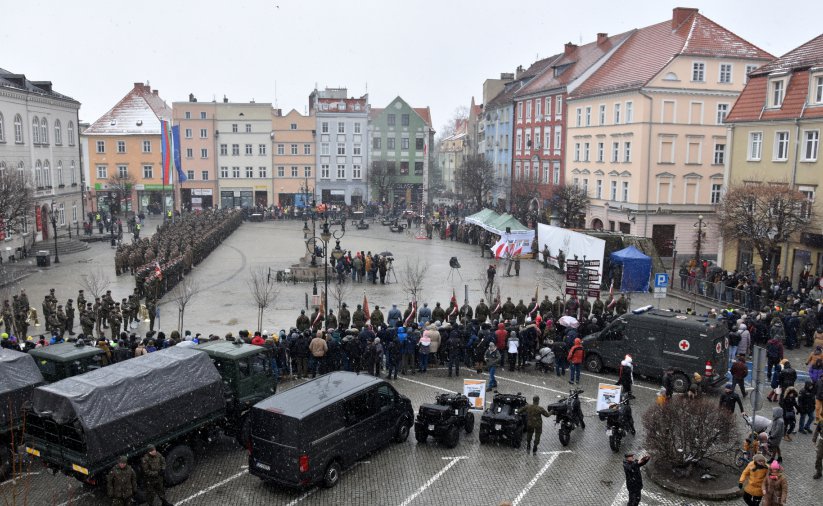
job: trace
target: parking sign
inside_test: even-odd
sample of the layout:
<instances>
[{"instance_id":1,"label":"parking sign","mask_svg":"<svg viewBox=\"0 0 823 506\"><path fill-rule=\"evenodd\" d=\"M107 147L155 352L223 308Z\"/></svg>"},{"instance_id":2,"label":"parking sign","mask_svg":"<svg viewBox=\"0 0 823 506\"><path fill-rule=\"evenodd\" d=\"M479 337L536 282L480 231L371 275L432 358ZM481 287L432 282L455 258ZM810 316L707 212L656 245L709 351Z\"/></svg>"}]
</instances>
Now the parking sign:
<instances>
[{"instance_id":1,"label":"parking sign","mask_svg":"<svg viewBox=\"0 0 823 506\"><path fill-rule=\"evenodd\" d=\"M660 288L667 287L669 282L669 278L667 273L656 273L654 279L654 288Z\"/></svg>"}]
</instances>

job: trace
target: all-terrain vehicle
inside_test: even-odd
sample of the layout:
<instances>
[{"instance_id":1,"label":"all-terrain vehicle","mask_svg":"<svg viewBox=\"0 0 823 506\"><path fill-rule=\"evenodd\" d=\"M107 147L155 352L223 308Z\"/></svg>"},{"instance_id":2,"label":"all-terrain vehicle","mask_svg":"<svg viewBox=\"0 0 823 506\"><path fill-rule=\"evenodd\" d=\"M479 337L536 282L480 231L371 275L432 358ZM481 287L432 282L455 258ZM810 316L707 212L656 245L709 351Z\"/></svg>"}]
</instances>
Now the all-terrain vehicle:
<instances>
[{"instance_id":1,"label":"all-terrain vehicle","mask_svg":"<svg viewBox=\"0 0 823 506\"><path fill-rule=\"evenodd\" d=\"M578 396L584 391L581 389L572 389L567 397L557 396L561 397L559 401L547 406L547 411L556 416L555 423L560 425L558 434L560 442L563 446L568 446L571 432L578 426L585 430L585 423L580 401Z\"/></svg>"},{"instance_id":2,"label":"all-terrain vehicle","mask_svg":"<svg viewBox=\"0 0 823 506\"><path fill-rule=\"evenodd\" d=\"M526 398L519 393L515 394L503 394L499 393L494 395L492 405L482 414L479 432L479 439L481 443L486 443L492 438L505 439L515 448L519 448L521 443L526 424L526 414L518 412L527 404Z\"/></svg>"},{"instance_id":3,"label":"all-terrain vehicle","mask_svg":"<svg viewBox=\"0 0 823 506\"><path fill-rule=\"evenodd\" d=\"M474 415L470 410L470 404L468 399L465 395L457 393L443 393L437 395L435 404L421 404L415 422L415 438L420 443L425 443L430 435L448 448L453 448L458 444L460 429L464 429L467 434L471 433L474 427Z\"/></svg>"}]
</instances>

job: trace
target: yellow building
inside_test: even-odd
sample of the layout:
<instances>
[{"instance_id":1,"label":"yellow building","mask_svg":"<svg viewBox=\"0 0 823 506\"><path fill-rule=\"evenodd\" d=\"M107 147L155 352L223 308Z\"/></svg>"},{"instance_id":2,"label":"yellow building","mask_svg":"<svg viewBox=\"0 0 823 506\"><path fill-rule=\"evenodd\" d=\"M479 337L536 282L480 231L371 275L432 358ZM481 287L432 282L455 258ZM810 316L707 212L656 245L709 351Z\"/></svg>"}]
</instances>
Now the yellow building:
<instances>
[{"instance_id":1,"label":"yellow building","mask_svg":"<svg viewBox=\"0 0 823 506\"><path fill-rule=\"evenodd\" d=\"M795 286L804 271L820 275L823 270L823 229L821 223L823 208L816 200L817 189L823 186L823 163L820 158L820 136L823 129L823 34L751 73L747 84L728 117L730 148L725 177L728 185L755 184L788 184L805 195L817 218L810 220L808 229L773 253L776 262L772 262L773 272L779 265L779 276L789 276ZM724 243L722 251L722 265L727 270L756 268L759 273L761 265L760 257L749 244Z\"/></svg>"},{"instance_id":2,"label":"yellow building","mask_svg":"<svg viewBox=\"0 0 823 506\"><path fill-rule=\"evenodd\" d=\"M272 118L273 144L272 148L273 166L273 185L275 197L274 204L280 206L303 206L314 198L315 184L315 162L316 120L313 115L305 116L293 109L283 117L281 109L272 109Z\"/></svg>"}]
</instances>

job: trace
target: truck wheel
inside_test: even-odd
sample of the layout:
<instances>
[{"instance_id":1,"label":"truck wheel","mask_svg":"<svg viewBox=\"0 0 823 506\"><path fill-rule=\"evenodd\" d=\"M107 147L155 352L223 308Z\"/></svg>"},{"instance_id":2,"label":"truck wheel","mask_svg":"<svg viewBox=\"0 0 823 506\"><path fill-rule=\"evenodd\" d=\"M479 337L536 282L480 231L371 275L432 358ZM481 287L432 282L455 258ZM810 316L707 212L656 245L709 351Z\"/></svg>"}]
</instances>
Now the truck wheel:
<instances>
[{"instance_id":1,"label":"truck wheel","mask_svg":"<svg viewBox=\"0 0 823 506\"><path fill-rule=\"evenodd\" d=\"M568 445L570 441L570 432L568 429L562 428L559 431L558 436L559 434L559 440L562 446L568 446Z\"/></svg>"},{"instance_id":2,"label":"truck wheel","mask_svg":"<svg viewBox=\"0 0 823 506\"><path fill-rule=\"evenodd\" d=\"M442 440L442 444L448 448L452 448L456 447L459 442L459 428L453 424L448 430L444 436Z\"/></svg>"},{"instance_id":3,"label":"truck wheel","mask_svg":"<svg viewBox=\"0 0 823 506\"><path fill-rule=\"evenodd\" d=\"M523 427L519 427L513 432L510 443L513 448L520 448L522 440L523 434Z\"/></svg>"},{"instance_id":4,"label":"truck wheel","mask_svg":"<svg viewBox=\"0 0 823 506\"><path fill-rule=\"evenodd\" d=\"M488 430L485 430L481 427L479 430L479 440L481 444L485 444L489 442L489 435Z\"/></svg>"},{"instance_id":5,"label":"truck wheel","mask_svg":"<svg viewBox=\"0 0 823 506\"><path fill-rule=\"evenodd\" d=\"M687 392L690 386L690 382L688 377L684 373L678 372L673 374L672 378L673 390L677 393L683 394Z\"/></svg>"},{"instance_id":6,"label":"truck wheel","mask_svg":"<svg viewBox=\"0 0 823 506\"><path fill-rule=\"evenodd\" d=\"M327 467L324 473L323 478L323 483L324 487L328 488L332 488L339 482L340 476L341 471L339 462L335 460L330 463Z\"/></svg>"},{"instance_id":7,"label":"truck wheel","mask_svg":"<svg viewBox=\"0 0 823 506\"><path fill-rule=\"evenodd\" d=\"M465 433L470 434L473 430L475 419L474 414L468 411L465 417Z\"/></svg>"},{"instance_id":8,"label":"truck wheel","mask_svg":"<svg viewBox=\"0 0 823 506\"><path fill-rule=\"evenodd\" d=\"M166 462L166 468L164 474L165 483L170 486L177 485L187 480L194 469L195 465L195 461L193 452L189 446L184 444L180 444L171 448L166 454L165 458Z\"/></svg>"},{"instance_id":9,"label":"truck wheel","mask_svg":"<svg viewBox=\"0 0 823 506\"><path fill-rule=\"evenodd\" d=\"M10 477L12 466L12 454L10 448L4 443L0 443L0 481L3 481Z\"/></svg>"},{"instance_id":10,"label":"truck wheel","mask_svg":"<svg viewBox=\"0 0 823 506\"><path fill-rule=\"evenodd\" d=\"M586 368L589 372L598 373L602 371L603 366L601 357L598 355L593 353L586 356Z\"/></svg>"},{"instance_id":11,"label":"truck wheel","mask_svg":"<svg viewBox=\"0 0 823 506\"><path fill-rule=\"evenodd\" d=\"M401 418L395 431L394 440L397 443L401 443L407 440L410 432L410 425L405 418Z\"/></svg>"}]
</instances>

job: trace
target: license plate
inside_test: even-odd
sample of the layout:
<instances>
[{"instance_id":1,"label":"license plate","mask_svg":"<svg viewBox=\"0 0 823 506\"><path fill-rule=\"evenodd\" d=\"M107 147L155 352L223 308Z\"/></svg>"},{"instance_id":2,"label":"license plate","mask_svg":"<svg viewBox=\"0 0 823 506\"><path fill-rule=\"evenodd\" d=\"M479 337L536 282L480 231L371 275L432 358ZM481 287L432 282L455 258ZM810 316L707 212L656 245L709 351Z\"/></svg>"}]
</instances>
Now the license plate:
<instances>
[{"instance_id":1,"label":"license plate","mask_svg":"<svg viewBox=\"0 0 823 506\"><path fill-rule=\"evenodd\" d=\"M26 447L26 452L32 455L39 457L40 455L40 451L36 449L32 448Z\"/></svg>"},{"instance_id":2,"label":"license plate","mask_svg":"<svg viewBox=\"0 0 823 506\"><path fill-rule=\"evenodd\" d=\"M257 467L267 471L270 471L271 469L272 468L268 465L260 462L257 462L256 465Z\"/></svg>"},{"instance_id":3,"label":"license plate","mask_svg":"<svg viewBox=\"0 0 823 506\"><path fill-rule=\"evenodd\" d=\"M434 425L429 425L429 430L434 430Z\"/></svg>"},{"instance_id":4,"label":"license plate","mask_svg":"<svg viewBox=\"0 0 823 506\"><path fill-rule=\"evenodd\" d=\"M502 426L501 424L495 424L495 430L501 430Z\"/></svg>"},{"instance_id":5,"label":"license plate","mask_svg":"<svg viewBox=\"0 0 823 506\"><path fill-rule=\"evenodd\" d=\"M85 475L89 475L88 469L83 467L76 464L72 464L72 469Z\"/></svg>"},{"instance_id":6,"label":"license plate","mask_svg":"<svg viewBox=\"0 0 823 506\"><path fill-rule=\"evenodd\" d=\"M606 432L607 436L611 436L612 435L612 431L611 429L607 429Z\"/></svg>"}]
</instances>

